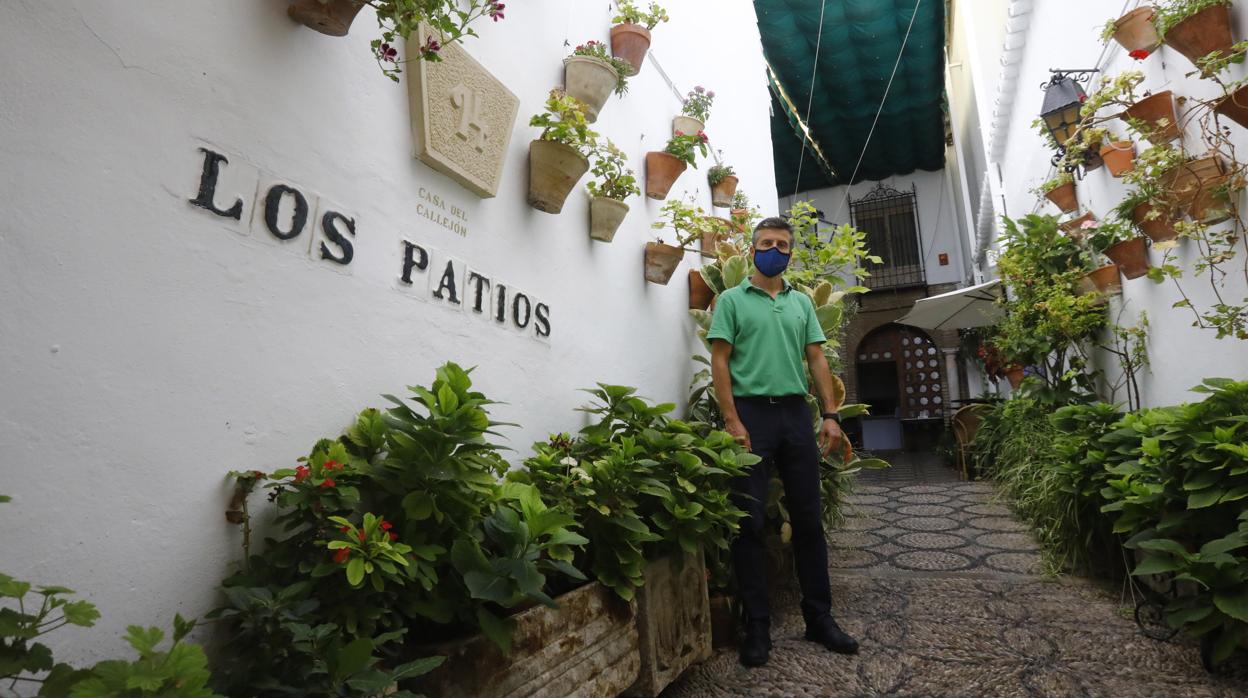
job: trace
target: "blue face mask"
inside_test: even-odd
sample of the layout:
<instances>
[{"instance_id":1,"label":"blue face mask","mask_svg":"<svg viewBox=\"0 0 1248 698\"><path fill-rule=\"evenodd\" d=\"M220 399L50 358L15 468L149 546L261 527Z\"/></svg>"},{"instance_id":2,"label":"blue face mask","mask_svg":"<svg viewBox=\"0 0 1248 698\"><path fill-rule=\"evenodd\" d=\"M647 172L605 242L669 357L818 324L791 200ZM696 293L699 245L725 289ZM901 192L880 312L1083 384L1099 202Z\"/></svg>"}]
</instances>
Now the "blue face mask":
<instances>
[{"instance_id":1,"label":"blue face mask","mask_svg":"<svg viewBox=\"0 0 1248 698\"><path fill-rule=\"evenodd\" d=\"M766 277L774 277L784 272L788 265L790 258L790 254L782 252L777 248L773 247L765 250L756 250L754 256L754 262L757 269Z\"/></svg>"}]
</instances>

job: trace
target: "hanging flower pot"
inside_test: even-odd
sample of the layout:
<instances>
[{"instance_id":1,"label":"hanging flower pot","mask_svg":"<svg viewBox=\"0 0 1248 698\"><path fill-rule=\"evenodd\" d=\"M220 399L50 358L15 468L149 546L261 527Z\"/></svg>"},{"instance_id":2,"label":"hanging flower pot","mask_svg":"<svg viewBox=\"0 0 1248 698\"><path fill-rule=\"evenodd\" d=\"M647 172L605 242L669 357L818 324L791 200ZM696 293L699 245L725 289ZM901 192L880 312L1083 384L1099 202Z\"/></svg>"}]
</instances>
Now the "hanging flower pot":
<instances>
[{"instance_id":1,"label":"hanging flower pot","mask_svg":"<svg viewBox=\"0 0 1248 698\"><path fill-rule=\"evenodd\" d=\"M650 242L646 244L644 256L644 272L646 281L661 285L667 284L685 255L683 248L669 245L659 242Z\"/></svg>"},{"instance_id":2,"label":"hanging flower pot","mask_svg":"<svg viewBox=\"0 0 1248 698\"><path fill-rule=\"evenodd\" d=\"M591 197L590 206L590 238L611 243L615 234L629 211L629 206L624 202L605 196Z\"/></svg>"},{"instance_id":3,"label":"hanging flower pot","mask_svg":"<svg viewBox=\"0 0 1248 698\"><path fill-rule=\"evenodd\" d=\"M1243 127L1248 128L1248 85L1245 85L1234 92L1226 95L1220 100L1215 107L1216 112L1231 119Z\"/></svg>"},{"instance_id":4,"label":"hanging flower pot","mask_svg":"<svg viewBox=\"0 0 1248 698\"><path fill-rule=\"evenodd\" d=\"M1084 214L1059 224L1059 228L1071 237L1075 239L1080 239L1084 236L1082 231L1085 223L1091 222L1096 220L1095 215L1091 212L1085 212Z\"/></svg>"},{"instance_id":5,"label":"hanging flower pot","mask_svg":"<svg viewBox=\"0 0 1248 698\"><path fill-rule=\"evenodd\" d=\"M675 156L661 151L651 151L646 154L646 193L647 197L658 200L664 200L675 181L687 168L686 162Z\"/></svg>"},{"instance_id":6,"label":"hanging flower pot","mask_svg":"<svg viewBox=\"0 0 1248 698\"><path fill-rule=\"evenodd\" d=\"M688 274L689 286L689 308L695 310L704 310L708 308L715 294L707 283L698 269L690 269Z\"/></svg>"},{"instance_id":7,"label":"hanging flower pot","mask_svg":"<svg viewBox=\"0 0 1248 698\"><path fill-rule=\"evenodd\" d=\"M1086 274L1080 280L1080 294L1094 293L1115 294L1121 292L1122 288L1117 265L1111 263Z\"/></svg>"},{"instance_id":8,"label":"hanging flower pot","mask_svg":"<svg viewBox=\"0 0 1248 698\"><path fill-rule=\"evenodd\" d=\"M1105 162L1110 173L1113 177L1118 178L1132 169L1134 158L1134 145L1130 140L1125 141L1113 141L1101 148L1100 153Z\"/></svg>"},{"instance_id":9,"label":"hanging flower pot","mask_svg":"<svg viewBox=\"0 0 1248 698\"><path fill-rule=\"evenodd\" d=\"M714 207L725 208L730 207L738 185L739 179L734 175L727 175L720 182L712 186L712 204Z\"/></svg>"},{"instance_id":10,"label":"hanging flower pot","mask_svg":"<svg viewBox=\"0 0 1248 698\"><path fill-rule=\"evenodd\" d=\"M1009 368L1004 371L1005 375L1008 380L1010 385L1013 390L1017 390L1021 386L1022 382L1025 377L1025 371L1023 367L1017 366L1016 365Z\"/></svg>"},{"instance_id":11,"label":"hanging flower pot","mask_svg":"<svg viewBox=\"0 0 1248 698\"><path fill-rule=\"evenodd\" d=\"M1230 27L1229 8L1227 4L1217 4L1195 13L1182 20L1168 29L1163 39L1166 44L1181 53L1196 66L1198 60L1215 51L1229 53L1234 42Z\"/></svg>"},{"instance_id":12,"label":"hanging flower pot","mask_svg":"<svg viewBox=\"0 0 1248 698\"><path fill-rule=\"evenodd\" d=\"M696 134L705 130L705 125L703 121L693 117L682 115L673 116L672 127L672 135L692 134Z\"/></svg>"},{"instance_id":13,"label":"hanging flower pot","mask_svg":"<svg viewBox=\"0 0 1248 698\"><path fill-rule=\"evenodd\" d=\"M1133 53L1140 51L1150 53L1160 46L1162 42L1153 22L1154 8L1147 6L1143 6L1129 12L1114 22L1113 38L1126 50Z\"/></svg>"},{"instance_id":14,"label":"hanging flower pot","mask_svg":"<svg viewBox=\"0 0 1248 698\"><path fill-rule=\"evenodd\" d=\"M355 17L365 4L362 0L295 0L287 9L288 16L295 21L318 32L331 36L346 36Z\"/></svg>"},{"instance_id":15,"label":"hanging flower pot","mask_svg":"<svg viewBox=\"0 0 1248 698\"><path fill-rule=\"evenodd\" d=\"M1228 179L1223 162L1216 156L1208 156L1180 164L1162 177L1162 184L1168 189L1180 212L1196 220L1209 223L1225 220L1226 214L1224 210L1228 200L1223 190ZM1209 218L1222 216L1218 221Z\"/></svg>"},{"instance_id":16,"label":"hanging flower pot","mask_svg":"<svg viewBox=\"0 0 1248 698\"><path fill-rule=\"evenodd\" d=\"M707 228L702 234L700 241L701 251L702 255L708 257L716 257L718 252L718 245L724 238L725 233L733 228L733 224L730 220L719 217L707 217L707 221L714 221L715 223Z\"/></svg>"},{"instance_id":17,"label":"hanging flower pot","mask_svg":"<svg viewBox=\"0 0 1248 698\"><path fill-rule=\"evenodd\" d=\"M1105 255L1113 261L1127 279L1134 279L1146 275L1150 266L1147 251L1147 240L1143 236L1117 243L1105 249Z\"/></svg>"},{"instance_id":18,"label":"hanging flower pot","mask_svg":"<svg viewBox=\"0 0 1248 698\"><path fill-rule=\"evenodd\" d=\"M610 34L612 52L613 56L629 64L632 69L631 75L635 75L640 71L651 42L651 32L644 27L633 23L622 23L612 27Z\"/></svg>"},{"instance_id":19,"label":"hanging flower pot","mask_svg":"<svg viewBox=\"0 0 1248 698\"><path fill-rule=\"evenodd\" d=\"M1062 212L1067 213L1075 211L1078 207L1078 203L1075 192L1075 187L1073 182L1069 182L1051 189L1043 195L1057 206Z\"/></svg>"},{"instance_id":20,"label":"hanging flower pot","mask_svg":"<svg viewBox=\"0 0 1248 698\"><path fill-rule=\"evenodd\" d=\"M1173 93L1167 90L1145 98L1135 103L1119 115L1121 120L1139 119L1150 125L1154 132L1147 139L1155 145L1173 140L1181 136L1174 105Z\"/></svg>"},{"instance_id":21,"label":"hanging flower pot","mask_svg":"<svg viewBox=\"0 0 1248 698\"><path fill-rule=\"evenodd\" d=\"M616 90L619 78L615 68L607 61L592 56L574 55L565 59L565 93L586 105L584 111L587 123L595 123L601 109L612 93Z\"/></svg>"},{"instance_id":22,"label":"hanging flower pot","mask_svg":"<svg viewBox=\"0 0 1248 698\"><path fill-rule=\"evenodd\" d=\"M573 147L560 143L538 139L530 143L530 181L528 199L529 205L538 210L555 214L560 213L566 198L589 167L589 161Z\"/></svg>"},{"instance_id":23,"label":"hanging flower pot","mask_svg":"<svg viewBox=\"0 0 1248 698\"><path fill-rule=\"evenodd\" d=\"M1155 243L1167 241L1176 238L1178 234L1173 225L1173 220L1164 210L1150 202L1146 201L1133 208L1131 221ZM1150 218L1149 213L1156 209L1160 214Z\"/></svg>"}]
</instances>

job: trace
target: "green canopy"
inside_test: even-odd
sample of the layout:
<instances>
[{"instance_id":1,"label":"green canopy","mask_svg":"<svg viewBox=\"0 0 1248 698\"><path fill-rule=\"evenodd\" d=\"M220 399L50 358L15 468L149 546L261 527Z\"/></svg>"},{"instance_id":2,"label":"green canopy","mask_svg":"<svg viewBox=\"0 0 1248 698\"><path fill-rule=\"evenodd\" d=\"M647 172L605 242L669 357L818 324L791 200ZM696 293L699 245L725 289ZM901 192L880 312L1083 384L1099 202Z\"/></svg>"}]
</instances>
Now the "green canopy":
<instances>
[{"instance_id":1,"label":"green canopy","mask_svg":"<svg viewBox=\"0 0 1248 698\"><path fill-rule=\"evenodd\" d=\"M801 191L848 183L866 143L867 149L853 181L876 180L921 169L938 170L944 166L945 128L943 55L945 22L945 0L754 0L765 55L772 72L772 131L778 193L785 196ZM917 11L896 75L869 144L867 139L917 4ZM821 6L825 4L822 39L815 57ZM803 119L810 135L803 153ZM797 181L800 158L801 182Z\"/></svg>"}]
</instances>

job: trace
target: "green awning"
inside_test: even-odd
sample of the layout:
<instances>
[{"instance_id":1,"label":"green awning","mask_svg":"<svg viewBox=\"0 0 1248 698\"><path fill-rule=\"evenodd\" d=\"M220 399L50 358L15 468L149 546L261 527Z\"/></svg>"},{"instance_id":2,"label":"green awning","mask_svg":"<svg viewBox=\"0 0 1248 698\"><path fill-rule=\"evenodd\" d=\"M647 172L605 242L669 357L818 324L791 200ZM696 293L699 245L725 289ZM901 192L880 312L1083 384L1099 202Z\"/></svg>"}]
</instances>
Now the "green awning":
<instances>
[{"instance_id":1,"label":"green awning","mask_svg":"<svg viewBox=\"0 0 1248 698\"><path fill-rule=\"evenodd\" d=\"M916 16L886 102L854 181L875 180L920 169L934 171L944 167L945 133L943 48L945 24L945 0L754 0L766 59L772 70L772 133L778 192L784 197L795 192L848 183L862 150L917 4ZM814 77L814 95L806 125L812 140L802 157L803 130L799 125L811 97L812 73ZM821 7L824 3L823 32L816 64L815 52ZM800 158L802 183L796 181Z\"/></svg>"}]
</instances>

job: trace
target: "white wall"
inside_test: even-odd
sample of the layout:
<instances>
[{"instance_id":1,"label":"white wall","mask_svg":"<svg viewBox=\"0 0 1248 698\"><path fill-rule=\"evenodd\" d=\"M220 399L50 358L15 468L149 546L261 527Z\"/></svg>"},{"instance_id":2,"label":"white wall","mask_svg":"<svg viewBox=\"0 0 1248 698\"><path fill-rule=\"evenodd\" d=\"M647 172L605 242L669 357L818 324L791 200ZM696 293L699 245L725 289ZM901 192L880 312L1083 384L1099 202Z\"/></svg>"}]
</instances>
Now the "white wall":
<instances>
[{"instance_id":1,"label":"white wall","mask_svg":"<svg viewBox=\"0 0 1248 698\"><path fill-rule=\"evenodd\" d=\"M320 437L337 435L360 408L383 404L379 394L430 381L435 367L448 359L473 367L477 387L499 401L494 417L524 425L504 432L517 461L550 432L579 428L580 388L604 381L635 385L649 398L684 402L696 343L689 324L684 264L666 288L642 282L642 247L661 204L639 199L613 244L590 242L584 194L576 191L559 217L526 207L528 120L557 82L568 45L608 37L609 3L545 0L509 3L503 23L480 22L467 50L520 96L521 106L499 196L483 201L412 158L406 88L382 77L367 48L377 26L366 9L346 39L321 36L288 20L283 0L221 0L209 3L55 1L0 3L0 184L6 215L0 218L0 438L5 454L0 491L15 498L0 509L2 571L22 579L73 586L101 607L104 620L91 631L58 631L58 659L83 660L125 653L118 636L129 623L167 625L175 611L196 617L216 604L215 587L239 555L239 530L225 523L226 470L287 468ZM654 52L682 92L702 83L719 94L707 132L741 176L741 186L769 213L775 204L767 90L752 2L670 0L671 22L654 30ZM204 143L231 157L228 172L256 169L298 184L357 217L356 257L346 274L262 239L233 233L222 219L192 207ZM553 330L548 343L395 290L402 236L457 258L550 304ZM680 102L649 63L624 98L609 101L596 127L626 150L640 174L646 150L661 149ZM416 215L422 186L467 212L470 232L460 237ZM709 207L704 165L677 181Z\"/></svg>"},{"instance_id":2,"label":"white wall","mask_svg":"<svg viewBox=\"0 0 1248 698\"><path fill-rule=\"evenodd\" d=\"M958 236L964 234L958 227L956 209L960 204L954 196L948 168L935 172L917 171L908 175L901 175L884 180L886 186L908 193L913 185L916 189L917 215L919 222L923 256L928 285L964 282L962 247ZM798 193L798 200L810 200L832 224L850 223L850 203L846 201L847 189L851 200L861 199L879 183L872 181L863 181L848 187L840 186ZM943 253L948 255L948 265L940 265L938 256ZM783 197L782 207L791 205L793 197Z\"/></svg>"},{"instance_id":3,"label":"white wall","mask_svg":"<svg viewBox=\"0 0 1248 698\"><path fill-rule=\"evenodd\" d=\"M1099 65L1105 75L1113 76L1132 69L1141 69L1147 77L1139 92L1171 89L1178 95L1200 99L1220 94L1214 83L1185 75L1195 70L1188 59L1166 46L1145 60L1137 62L1113 41L1103 53L1098 37L1102 24L1121 15L1124 3L1114 0L1089 0L1074 14L1061 3L1035 3L1021 69L1006 155L1001 165L1007 213L1014 218L1035 210L1056 215L1056 207L1038 200L1029 190L1049 178L1051 154L1029 125L1039 113L1044 93L1039 87L1048 77L1050 68L1083 68ZM1141 311L1147 313L1150 322L1149 351L1151 370L1140 382L1144 405L1166 405L1199 398L1187 390L1209 376L1248 378L1248 343L1234 339L1216 340L1213 331L1192 329L1190 311L1170 308L1180 297L1171 282L1159 286L1143 278L1125 281L1122 299L1114 301L1111 311L1116 318L1121 303L1126 306L1122 324L1132 324ZM1126 195L1127 187L1101 167L1076 185L1081 206L1103 218ZM1184 263L1183 285L1197 305L1206 307L1214 300L1205 276L1193 278L1191 263ZM1232 14L1237 39L1248 33L1248 3L1237 2ZM1242 274L1229 280L1224 295L1236 302L1248 295ZM1203 152L1196 123L1186 132L1184 144L1194 154ZM1231 125L1236 146L1248 145L1248 131ZM1236 80L1248 74L1248 65L1232 66L1230 76ZM1181 260L1191 262L1193 242L1185 242ZM1245 250L1242 244L1232 267L1243 267ZM1125 124L1110 122L1111 131L1125 136ZM1161 254L1152 250L1149 254L1154 265L1160 261Z\"/></svg>"}]
</instances>

